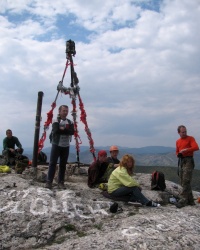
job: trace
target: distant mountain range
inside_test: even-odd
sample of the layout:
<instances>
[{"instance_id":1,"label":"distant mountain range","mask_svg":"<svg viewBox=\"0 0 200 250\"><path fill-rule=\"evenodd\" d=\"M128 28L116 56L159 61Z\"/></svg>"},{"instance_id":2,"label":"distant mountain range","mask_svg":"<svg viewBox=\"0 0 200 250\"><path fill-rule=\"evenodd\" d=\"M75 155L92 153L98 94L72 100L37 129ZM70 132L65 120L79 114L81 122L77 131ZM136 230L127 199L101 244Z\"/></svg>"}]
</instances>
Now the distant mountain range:
<instances>
[{"instance_id":1,"label":"distant mountain range","mask_svg":"<svg viewBox=\"0 0 200 250\"><path fill-rule=\"evenodd\" d=\"M141 166L166 166L177 167L177 164L178 160L175 154L175 148L171 147L157 146L150 146L138 148L134 148L122 147L119 146L119 159L125 154L129 154L133 155L136 161L136 165ZM93 159L93 155L92 154L89 150L89 146L80 146L79 159L80 162L89 164L92 163ZM70 153L68 161L71 162L75 162L77 161L76 152L76 148L73 144L70 147ZM194 156L195 160L195 167L196 169L200 169L200 151L196 151ZM24 154L30 158L31 160L32 158L33 148L25 148ZM109 146L103 147L104 146L100 147L96 147L95 150L96 150L95 155L97 156L99 150L103 149L107 151L107 152L109 156ZM43 148L43 152L47 155L48 161L49 159L51 147Z\"/></svg>"},{"instance_id":2,"label":"distant mountain range","mask_svg":"<svg viewBox=\"0 0 200 250\"><path fill-rule=\"evenodd\" d=\"M179 179L177 173L177 166L178 160L175 154L175 148L171 147L155 146L147 146L149 147L133 148L123 147L119 147L119 159L125 154L129 154L133 155L136 161L136 172L141 173L151 173L156 170L161 171L166 175L166 179L174 182L179 184ZM195 170L193 176L192 186L193 190L200 191L199 178L200 174L199 169L200 171L200 151L196 151L194 156L195 160ZM89 146L80 146L79 159L80 163L91 164L93 160L93 156L89 150ZM76 155L76 148L73 144L70 147L70 153L68 161L71 162L77 162ZM24 153L30 159L32 159L33 149L31 148L25 148ZM109 146L105 147L95 147L96 151L95 153L96 158L99 150L103 149L107 151L108 155L110 155L109 150ZM47 156L48 162L49 160L51 147L47 147L42 150Z\"/></svg>"}]
</instances>

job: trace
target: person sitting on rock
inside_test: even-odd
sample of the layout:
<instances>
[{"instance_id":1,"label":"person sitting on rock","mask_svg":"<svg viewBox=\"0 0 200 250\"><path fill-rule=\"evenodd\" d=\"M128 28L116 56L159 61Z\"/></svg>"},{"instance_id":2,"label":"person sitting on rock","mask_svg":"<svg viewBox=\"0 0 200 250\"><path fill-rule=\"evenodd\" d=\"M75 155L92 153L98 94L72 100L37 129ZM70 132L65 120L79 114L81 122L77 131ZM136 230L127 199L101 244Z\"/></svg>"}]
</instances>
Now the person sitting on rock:
<instances>
[{"instance_id":1,"label":"person sitting on rock","mask_svg":"<svg viewBox=\"0 0 200 250\"><path fill-rule=\"evenodd\" d=\"M109 163L107 160L107 152L104 150L100 150L98 153L98 159L91 164L88 170L88 186L91 188L96 187L98 184L103 183L107 183L111 173L114 170L113 167L110 167Z\"/></svg>"},{"instance_id":2,"label":"person sitting on rock","mask_svg":"<svg viewBox=\"0 0 200 250\"><path fill-rule=\"evenodd\" d=\"M113 168L114 166L115 168L119 166L119 162L120 162L118 158L117 157L119 153L119 150L117 146L113 145L111 146L109 152L110 150L110 155L107 159L108 162L113 164Z\"/></svg>"},{"instance_id":3,"label":"person sitting on rock","mask_svg":"<svg viewBox=\"0 0 200 250\"><path fill-rule=\"evenodd\" d=\"M143 205L151 207L157 207L161 205L148 199L142 194L141 189L138 182L133 178L133 174L135 162L134 158L130 155L127 154L122 157L118 167L112 172L108 181L108 193L115 197L126 196L130 195L130 202L138 202L142 204Z\"/></svg>"},{"instance_id":4,"label":"person sitting on rock","mask_svg":"<svg viewBox=\"0 0 200 250\"><path fill-rule=\"evenodd\" d=\"M2 153L5 158L6 162L6 165L10 166L11 165L15 165L15 157L22 154L23 153L23 149L21 144L17 137L16 137L12 135L12 131L11 129L7 129L6 132L6 136L3 140L3 149ZM15 146L17 146L16 150L15 147Z\"/></svg>"}]
</instances>

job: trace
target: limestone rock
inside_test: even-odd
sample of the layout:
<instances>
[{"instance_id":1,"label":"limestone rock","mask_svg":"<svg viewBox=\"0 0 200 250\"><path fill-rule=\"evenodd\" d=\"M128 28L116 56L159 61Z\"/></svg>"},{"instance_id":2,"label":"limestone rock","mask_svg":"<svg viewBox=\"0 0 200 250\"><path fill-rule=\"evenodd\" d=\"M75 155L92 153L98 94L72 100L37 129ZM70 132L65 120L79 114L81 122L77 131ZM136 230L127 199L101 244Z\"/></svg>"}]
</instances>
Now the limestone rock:
<instances>
[{"instance_id":1,"label":"limestone rock","mask_svg":"<svg viewBox=\"0 0 200 250\"><path fill-rule=\"evenodd\" d=\"M52 190L44 189L44 183L39 179L34 179L31 173L32 169L27 170L21 175L13 173L0 175L0 249L10 249L14 250L31 249L43 249L48 250L65 249L69 250L74 249L88 250L97 249L136 249L140 250L149 249L165 249L178 250L184 249L195 250L200 249L200 240L199 236L200 228L200 204L196 202L196 206L188 206L178 210L174 205L169 203L169 199L172 195L177 196L181 190L180 186L172 182L166 181L167 191L150 191L150 174L136 174L136 178L141 185L143 193L150 199L160 202L162 206L158 208L140 207L136 207L128 205L123 202L118 202L123 211L113 214L109 212L109 208L113 201L104 197L99 189L91 189L87 187L87 178L86 174L77 174L86 172L82 169L79 173L72 170L65 183L68 189L62 191L58 190L55 182ZM40 166L38 170L42 173L46 174L47 168ZM193 191L195 199L200 196L200 193Z\"/></svg>"}]
</instances>

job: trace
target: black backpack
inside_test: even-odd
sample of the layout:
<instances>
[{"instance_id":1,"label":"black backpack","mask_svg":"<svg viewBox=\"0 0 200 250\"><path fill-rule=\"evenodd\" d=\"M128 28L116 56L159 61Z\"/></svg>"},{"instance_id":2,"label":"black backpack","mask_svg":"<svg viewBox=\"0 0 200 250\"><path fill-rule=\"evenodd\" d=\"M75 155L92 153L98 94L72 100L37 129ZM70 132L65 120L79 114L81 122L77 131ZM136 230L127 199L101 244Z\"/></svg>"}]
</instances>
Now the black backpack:
<instances>
[{"instance_id":1,"label":"black backpack","mask_svg":"<svg viewBox=\"0 0 200 250\"><path fill-rule=\"evenodd\" d=\"M154 171L152 174L151 179L151 190L159 190L164 191L166 188L165 178L164 173L158 171Z\"/></svg>"},{"instance_id":2,"label":"black backpack","mask_svg":"<svg viewBox=\"0 0 200 250\"><path fill-rule=\"evenodd\" d=\"M115 202L110 206L110 212L112 213L116 213L118 209L118 204L119 203Z\"/></svg>"},{"instance_id":3,"label":"black backpack","mask_svg":"<svg viewBox=\"0 0 200 250\"><path fill-rule=\"evenodd\" d=\"M40 151L38 155L38 163L42 164L47 163L47 156L44 152Z\"/></svg>"}]
</instances>

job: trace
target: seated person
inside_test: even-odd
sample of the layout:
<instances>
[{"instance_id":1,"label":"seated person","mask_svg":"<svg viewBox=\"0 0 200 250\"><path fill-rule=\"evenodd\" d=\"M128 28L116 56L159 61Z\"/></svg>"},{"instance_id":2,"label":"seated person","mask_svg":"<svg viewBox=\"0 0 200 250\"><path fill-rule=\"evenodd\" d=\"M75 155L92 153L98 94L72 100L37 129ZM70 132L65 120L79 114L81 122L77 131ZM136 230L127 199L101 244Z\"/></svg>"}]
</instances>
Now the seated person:
<instances>
[{"instance_id":1,"label":"seated person","mask_svg":"<svg viewBox=\"0 0 200 250\"><path fill-rule=\"evenodd\" d=\"M119 166L119 162L120 162L118 158L117 157L119 153L119 150L117 146L114 145L110 147L110 157L107 158L107 160L110 164L111 162L115 168Z\"/></svg>"},{"instance_id":2,"label":"seated person","mask_svg":"<svg viewBox=\"0 0 200 250\"><path fill-rule=\"evenodd\" d=\"M7 130L6 131L6 136L8 136L3 139L3 149L2 153L6 160L6 165L13 165L15 164L15 160L13 158L18 155L23 153L23 149L21 144L17 137L16 137L12 135L12 131L9 129ZM15 144L17 147L17 149L15 149Z\"/></svg>"},{"instance_id":3,"label":"seated person","mask_svg":"<svg viewBox=\"0 0 200 250\"><path fill-rule=\"evenodd\" d=\"M107 161L107 153L105 150L101 150L98 152L98 156L97 161L93 162L90 166L88 170L88 185L91 189L92 188L98 185L96 184L103 183L107 183L111 170L110 172L109 164Z\"/></svg>"},{"instance_id":4,"label":"seated person","mask_svg":"<svg viewBox=\"0 0 200 250\"><path fill-rule=\"evenodd\" d=\"M108 181L108 193L112 195L113 196L117 197L130 195L130 202L138 202L142 204L143 205L151 207L157 207L161 205L148 199L142 194L141 189L138 182L132 177L134 169L134 165L135 163L134 159L131 155L125 154L122 158L118 167L112 172Z\"/></svg>"}]
</instances>

